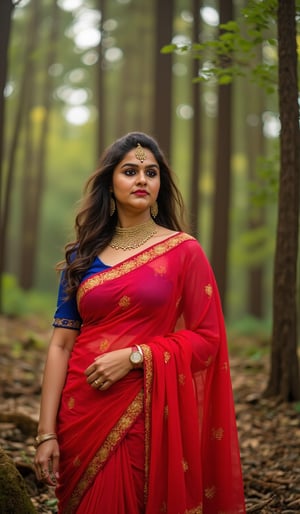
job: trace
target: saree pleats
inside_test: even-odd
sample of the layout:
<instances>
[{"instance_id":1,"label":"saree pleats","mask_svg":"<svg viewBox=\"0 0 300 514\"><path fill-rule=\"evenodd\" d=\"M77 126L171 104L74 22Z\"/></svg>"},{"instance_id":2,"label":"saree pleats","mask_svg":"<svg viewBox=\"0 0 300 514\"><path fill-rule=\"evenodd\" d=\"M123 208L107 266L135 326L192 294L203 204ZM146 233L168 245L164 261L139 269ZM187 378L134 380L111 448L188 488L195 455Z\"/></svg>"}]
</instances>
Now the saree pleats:
<instances>
[{"instance_id":1,"label":"saree pleats","mask_svg":"<svg viewBox=\"0 0 300 514\"><path fill-rule=\"evenodd\" d=\"M144 445L144 427L143 418L139 418L130 432L109 459L103 471L99 472L92 487L88 490L78 508L77 514L142 514L144 511L144 461L143 457Z\"/></svg>"},{"instance_id":2,"label":"saree pleats","mask_svg":"<svg viewBox=\"0 0 300 514\"><path fill-rule=\"evenodd\" d=\"M78 306L83 323L71 356L58 419L58 436L61 450L60 463L60 482L57 489L61 514L160 514L241 514L245 512L241 470L224 324L217 288L208 262L199 244L187 234L177 234L123 262L85 280L80 286L77 297ZM96 357L105 352L134 345L141 345L144 355L144 372L136 369L104 392L91 388L86 382L84 371Z\"/></svg>"}]
</instances>

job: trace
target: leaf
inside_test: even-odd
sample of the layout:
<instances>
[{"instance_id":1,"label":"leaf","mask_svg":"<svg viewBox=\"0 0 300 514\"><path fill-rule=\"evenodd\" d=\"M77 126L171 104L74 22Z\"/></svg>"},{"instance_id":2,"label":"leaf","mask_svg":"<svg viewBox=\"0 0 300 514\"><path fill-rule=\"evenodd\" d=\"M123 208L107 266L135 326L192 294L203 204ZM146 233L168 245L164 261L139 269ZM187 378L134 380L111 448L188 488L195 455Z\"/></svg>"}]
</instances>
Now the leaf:
<instances>
[{"instance_id":1,"label":"leaf","mask_svg":"<svg viewBox=\"0 0 300 514\"><path fill-rule=\"evenodd\" d=\"M221 76L220 76L218 80L218 83L221 85L226 85L232 83L233 79L232 75L227 75L229 74L225 75L225 74Z\"/></svg>"},{"instance_id":2,"label":"leaf","mask_svg":"<svg viewBox=\"0 0 300 514\"><path fill-rule=\"evenodd\" d=\"M160 52L163 54L166 54L174 52L176 49L177 51L177 45L173 44L168 44L170 45L165 45L165 46L161 48Z\"/></svg>"}]
</instances>

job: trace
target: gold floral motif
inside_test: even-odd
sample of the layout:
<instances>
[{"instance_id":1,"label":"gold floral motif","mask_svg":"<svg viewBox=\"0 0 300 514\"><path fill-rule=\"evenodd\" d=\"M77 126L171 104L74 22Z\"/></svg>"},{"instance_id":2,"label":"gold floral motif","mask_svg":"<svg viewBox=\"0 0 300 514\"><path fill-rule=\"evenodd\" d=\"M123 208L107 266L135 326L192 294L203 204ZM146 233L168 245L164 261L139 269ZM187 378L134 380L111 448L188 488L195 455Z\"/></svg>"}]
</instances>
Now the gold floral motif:
<instances>
[{"instance_id":1,"label":"gold floral motif","mask_svg":"<svg viewBox=\"0 0 300 514\"><path fill-rule=\"evenodd\" d=\"M215 497L216 493L216 487L214 486L212 486L205 489L205 497L208 499L213 499Z\"/></svg>"},{"instance_id":2,"label":"gold floral motif","mask_svg":"<svg viewBox=\"0 0 300 514\"><path fill-rule=\"evenodd\" d=\"M162 276L166 274L166 265L164 264L153 265L153 269L156 275L161 276Z\"/></svg>"},{"instance_id":3,"label":"gold floral motif","mask_svg":"<svg viewBox=\"0 0 300 514\"><path fill-rule=\"evenodd\" d=\"M209 356L205 362L206 367L209 367L211 364L213 360L213 357L211 356Z\"/></svg>"},{"instance_id":4,"label":"gold floral motif","mask_svg":"<svg viewBox=\"0 0 300 514\"><path fill-rule=\"evenodd\" d=\"M101 447L96 453L77 484L73 492L67 507L64 512L64 514L70 514L76 511L76 509L86 489L93 480L95 476L104 465L110 455L114 450L116 446L123 437L128 429L137 418L143 409L143 391L140 391L123 415L111 431Z\"/></svg>"},{"instance_id":5,"label":"gold floral motif","mask_svg":"<svg viewBox=\"0 0 300 514\"><path fill-rule=\"evenodd\" d=\"M185 513L183 514L202 514L203 512L203 508L201 503L200 505L194 508L185 510Z\"/></svg>"},{"instance_id":6,"label":"gold floral motif","mask_svg":"<svg viewBox=\"0 0 300 514\"><path fill-rule=\"evenodd\" d=\"M131 302L130 303L130 299L127 295L123 296L120 300L118 304L120 307L124 309L129 307Z\"/></svg>"},{"instance_id":7,"label":"gold floral motif","mask_svg":"<svg viewBox=\"0 0 300 514\"><path fill-rule=\"evenodd\" d=\"M53 324L54 326L59 328L63 328L80 329L81 325L81 322L78 320L71 320L64 318L54 318L53 320Z\"/></svg>"},{"instance_id":8,"label":"gold floral motif","mask_svg":"<svg viewBox=\"0 0 300 514\"><path fill-rule=\"evenodd\" d=\"M184 458L182 461L182 463L183 471L186 472L187 472L189 468L188 463Z\"/></svg>"},{"instance_id":9,"label":"gold floral motif","mask_svg":"<svg viewBox=\"0 0 300 514\"><path fill-rule=\"evenodd\" d=\"M207 296L211 297L213 293L213 289L211 284L210 283L208 284L204 287L204 290L207 295Z\"/></svg>"},{"instance_id":10,"label":"gold floral motif","mask_svg":"<svg viewBox=\"0 0 300 514\"><path fill-rule=\"evenodd\" d=\"M227 361L225 361L221 366L221 370L228 371L229 367L229 365Z\"/></svg>"},{"instance_id":11,"label":"gold floral motif","mask_svg":"<svg viewBox=\"0 0 300 514\"><path fill-rule=\"evenodd\" d=\"M170 352L166 351L164 353L164 361L166 365L169 361L171 357L171 356Z\"/></svg>"},{"instance_id":12,"label":"gold floral motif","mask_svg":"<svg viewBox=\"0 0 300 514\"><path fill-rule=\"evenodd\" d=\"M70 397L69 401L68 399L68 407L70 410L74 408L75 404L75 399L73 397Z\"/></svg>"},{"instance_id":13,"label":"gold floral motif","mask_svg":"<svg viewBox=\"0 0 300 514\"><path fill-rule=\"evenodd\" d=\"M178 376L178 380L180 385L184 385L185 384L186 376L183 374L179 374Z\"/></svg>"},{"instance_id":14,"label":"gold floral motif","mask_svg":"<svg viewBox=\"0 0 300 514\"><path fill-rule=\"evenodd\" d=\"M185 241L195 239L191 236L185 233L181 233L170 237L162 243L153 246L147 249L143 252L131 258L130 260L122 262L106 270L94 275L83 282L79 287L77 295L77 303L79 304L83 296L92 289L108 281L116 279L152 261L159 256L175 247Z\"/></svg>"},{"instance_id":15,"label":"gold floral motif","mask_svg":"<svg viewBox=\"0 0 300 514\"><path fill-rule=\"evenodd\" d=\"M214 439L219 440L219 441L223 439L224 433L224 429L221 427L217 427L219 428L212 428L212 439Z\"/></svg>"},{"instance_id":16,"label":"gold floral motif","mask_svg":"<svg viewBox=\"0 0 300 514\"><path fill-rule=\"evenodd\" d=\"M81 461L79 456L76 456L74 460L73 461L73 466L75 467L79 467L81 465Z\"/></svg>"},{"instance_id":17,"label":"gold floral motif","mask_svg":"<svg viewBox=\"0 0 300 514\"><path fill-rule=\"evenodd\" d=\"M109 343L108 339L102 339L99 344L99 349L101 352L105 351L109 347Z\"/></svg>"}]
</instances>

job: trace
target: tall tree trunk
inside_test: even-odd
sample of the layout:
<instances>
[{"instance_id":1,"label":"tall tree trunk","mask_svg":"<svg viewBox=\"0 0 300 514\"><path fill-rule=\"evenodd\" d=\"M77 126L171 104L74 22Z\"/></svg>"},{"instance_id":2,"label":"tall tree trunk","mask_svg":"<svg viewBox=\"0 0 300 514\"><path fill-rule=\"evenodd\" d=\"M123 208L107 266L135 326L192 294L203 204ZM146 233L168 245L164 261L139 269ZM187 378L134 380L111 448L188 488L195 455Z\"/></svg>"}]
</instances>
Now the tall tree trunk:
<instances>
[{"instance_id":1,"label":"tall tree trunk","mask_svg":"<svg viewBox=\"0 0 300 514\"><path fill-rule=\"evenodd\" d=\"M253 100L252 105L252 111L256 112L259 118L259 125L252 127L247 126L246 133L247 158L249 167L249 179L254 182L256 171L257 161L256 156L264 156L265 146L265 139L263 135L261 117L264 106L264 100L263 93L261 89L254 90L254 84L246 84L246 93L248 98ZM263 284L264 268L261 262L250 267L248 275L248 312L256 318L261 319L265 313L263 297ZM250 205L250 210L249 229L254 230L265 225L265 211L264 207L257 207L254 212Z\"/></svg>"},{"instance_id":2,"label":"tall tree trunk","mask_svg":"<svg viewBox=\"0 0 300 514\"><path fill-rule=\"evenodd\" d=\"M5 106L4 91L7 79L8 61L8 51L11 26L11 19L14 5L11 0L3 0L0 4L0 31L1 35L0 44L0 181L1 191L3 191L3 164L5 115ZM7 226L2 206L2 195L0 195L0 205L1 221L0 226L1 230L0 237L0 314L3 308L2 303L2 280L4 269L5 245L7 230Z\"/></svg>"},{"instance_id":3,"label":"tall tree trunk","mask_svg":"<svg viewBox=\"0 0 300 514\"><path fill-rule=\"evenodd\" d=\"M162 149L168 158L170 158L171 146L171 126L172 104L172 55L162 55L160 51L163 46L170 43L172 39L173 29L173 20L174 0L170 0L166 1L156 0L156 9L155 16L156 24L155 67L155 85L154 108L154 135L157 139Z\"/></svg>"},{"instance_id":4,"label":"tall tree trunk","mask_svg":"<svg viewBox=\"0 0 300 514\"><path fill-rule=\"evenodd\" d=\"M218 103L217 138L216 144L215 183L214 210L213 214L212 245L211 262L215 273L219 288L223 308L226 312L227 269L228 265L229 229L230 196L231 194L231 160L232 138L232 128L231 124L232 112L232 88L230 84L225 86L219 86ZM233 7L232 0L222 0L220 3L220 24L225 23L233 19Z\"/></svg>"},{"instance_id":5,"label":"tall tree trunk","mask_svg":"<svg viewBox=\"0 0 300 514\"><path fill-rule=\"evenodd\" d=\"M22 177L21 203L19 249L19 269L18 276L20 285L24 290L29 289L31 261L31 257L32 240L34 236L33 225L33 211L35 198L36 165L35 154L34 131L32 115L36 102L37 95L36 80L37 73L36 66L36 60L30 57L33 50L38 47L38 31L34 30L30 37L30 53L27 65L26 73L27 77L26 84L26 93L23 98L24 108L24 120L25 138ZM38 27L40 23L40 5L39 0L33 0L31 4L31 27Z\"/></svg>"},{"instance_id":6,"label":"tall tree trunk","mask_svg":"<svg viewBox=\"0 0 300 514\"><path fill-rule=\"evenodd\" d=\"M279 107L281 124L280 145L280 180L276 245L274 269L273 310L273 323L270 378L266 392L267 396L278 395L285 401L300 400L300 392L299 369L297 351L297 301L296 297L297 275L297 262L299 223L299 205L300 165L299 151L300 146L297 70L296 29L296 9L294 0L278 0L278 40L279 62Z\"/></svg>"},{"instance_id":7,"label":"tall tree trunk","mask_svg":"<svg viewBox=\"0 0 300 514\"><path fill-rule=\"evenodd\" d=\"M43 114L39 133L34 155L31 182L32 187L31 192L31 197L28 197L23 218L28 214L28 225L23 227L23 232L24 236L21 255L20 266L20 286L26 290L32 288L34 282L36 267L38 238L44 189L45 170L46 162L46 145L49 126L51 107L51 103L52 81L49 75L48 71L51 65L55 62L56 52L56 44L58 33L58 25L59 9L56 0L52 0L51 22L44 73L44 83L43 87L41 107ZM23 196L26 197L26 189L23 189Z\"/></svg>"},{"instance_id":8,"label":"tall tree trunk","mask_svg":"<svg viewBox=\"0 0 300 514\"><path fill-rule=\"evenodd\" d=\"M103 25L105 18L105 10L106 0L97 0L96 5L97 8L101 14L100 26L99 29L101 33L101 38L98 47L98 60L96 64L96 75L95 80L96 84L95 91L95 99L98 112L97 126L96 135L96 159L97 161L105 147L104 135L105 133L105 109L104 94L104 90L103 55L103 40L104 34Z\"/></svg>"},{"instance_id":9,"label":"tall tree trunk","mask_svg":"<svg viewBox=\"0 0 300 514\"><path fill-rule=\"evenodd\" d=\"M24 99L27 95L29 85L30 65L34 48L36 26L33 18L33 16L29 22L28 29L26 36L26 43L24 55L24 70L20 86L18 102L12 137L9 150L8 152L6 181L4 187L3 204L3 208L1 212L0 250L0 254L1 274L5 269L5 261L7 245L7 237L10 218L11 204L11 200L15 176L15 165L18 145L21 133L21 125L24 109Z\"/></svg>"},{"instance_id":10,"label":"tall tree trunk","mask_svg":"<svg viewBox=\"0 0 300 514\"><path fill-rule=\"evenodd\" d=\"M200 114L201 110L201 104L200 100L201 92L201 84L193 84L193 106L194 112L192 134L192 168L190 184L190 218L192 235L197 238L199 235L199 192L200 170L200 150L202 147L202 135L201 118ZM193 0L193 16L194 20L193 33L193 42L199 42L200 20L200 9L202 2L198 0ZM193 61L193 76L197 78L199 69L199 61L195 58Z\"/></svg>"}]
</instances>

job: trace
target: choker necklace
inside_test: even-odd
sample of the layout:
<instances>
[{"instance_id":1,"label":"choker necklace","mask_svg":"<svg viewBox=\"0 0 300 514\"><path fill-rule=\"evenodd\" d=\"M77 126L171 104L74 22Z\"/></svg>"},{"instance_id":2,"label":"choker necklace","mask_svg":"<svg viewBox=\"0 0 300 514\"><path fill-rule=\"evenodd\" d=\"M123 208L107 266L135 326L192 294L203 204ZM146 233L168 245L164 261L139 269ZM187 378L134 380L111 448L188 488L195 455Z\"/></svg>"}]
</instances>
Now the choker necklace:
<instances>
[{"instance_id":1,"label":"choker necklace","mask_svg":"<svg viewBox=\"0 0 300 514\"><path fill-rule=\"evenodd\" d=\"M117 249L128 250L137 248L143 245L147 241L155 234L157 233L157 226L151 217L147 222L132 227L124 228L116 226L115 229L115 233L109 245L113 248Z\"/></svg>"}]
</instances>

